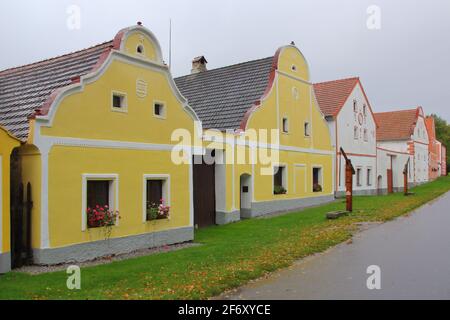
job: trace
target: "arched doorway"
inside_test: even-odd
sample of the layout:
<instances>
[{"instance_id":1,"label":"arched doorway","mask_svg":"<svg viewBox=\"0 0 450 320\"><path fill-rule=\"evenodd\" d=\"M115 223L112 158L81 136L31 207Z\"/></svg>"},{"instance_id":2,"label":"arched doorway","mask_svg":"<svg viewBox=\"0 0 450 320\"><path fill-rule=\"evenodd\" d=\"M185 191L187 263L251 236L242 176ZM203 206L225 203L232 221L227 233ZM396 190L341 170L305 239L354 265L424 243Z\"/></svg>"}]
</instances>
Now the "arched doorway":
<instances>
[{"instance_id":1,"label":"arched doorway","mask_svg":"<svg viewBox=\"0 0 450 320\"><path fill-rule=\"evenodd\" d=\"M380 174L377 179L377 187L378 195L381 195L382 193L382 186L383 188L382 181L382 177Z\"/></svg>"},{"instance_id":2,"label":"arched doorway","mask_svg":"<svg viewBox=\"0 0 450 320\"><path fill-rule=\"evenodd\" d=\"M240 213L241 219L246 218L251 218L251 214L252 194L253 189L252 191L251 175L247 174L242 174L240 177Z\"/></svg>"},{"instance_id":3,"label":"arched doorway","mask_svg":"<svg viewBox=\"0 0 450 320\"><path fill-rule=\"evenodd\" d=\"M10 236L11 250L11 265L12 269L19 268L24 265L33 263L32 238L32 210L33 206L32 191L32 182L34 187L35 185L26 174L22 172L23 161L36 161L40 156L40 150L34 145L27 144L13 150L10 161L10 202L11 206L10 215L10 228L11 232Z\"/></svg>"}]
</instances>

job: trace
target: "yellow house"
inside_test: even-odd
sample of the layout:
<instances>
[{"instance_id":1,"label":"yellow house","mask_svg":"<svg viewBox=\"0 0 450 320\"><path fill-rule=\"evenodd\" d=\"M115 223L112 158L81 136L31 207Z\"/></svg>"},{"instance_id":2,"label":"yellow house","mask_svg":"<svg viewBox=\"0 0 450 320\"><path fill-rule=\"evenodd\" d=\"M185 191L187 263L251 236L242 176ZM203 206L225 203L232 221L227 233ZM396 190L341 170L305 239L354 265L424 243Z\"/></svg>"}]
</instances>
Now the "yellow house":
<instances>
[{"instance_id":1,"label":"yellow house","mask_svg":"<svg viewBox=\"0 0 450 320\"><path fill-rule=\"evenodd\" d=\"M17 139L10 135L7 131L0 127L0 191L1 195L0 200L0 273L6 272L10 269L11 261L10 230L9 225L10 227L10 160L13 149L19 147L20 143Z\"/></svg>"},{"instance_id":2,"label":"yellow house","mask_svg":"<svg viewBox=\"0 0 450 320\"><path fill-rule=\"evenodd\" d=\"M207 71L205 57L201 56L193 60L191 74L175 79L177 85L199 117L203 126L203 153L216 162L198 159L194 162L194 223L199 226L226 223L269 213L292 210L333 200L333 154L329 129L316 101L307 62L296 46L290 45L279 48L274 56Z\"/></svg>"},{"instance_id":3,"label":"yellow house","mask_svg":"<svg viewBox=\"0 0 450 320\"><path fill-rule=\"evenodd\" d=\"M18 150L21 167L20 181L26 186L31 185L33 206L30 232L24 229L10 231L31 235L23 242L31 244L34 264L48 264L88 260L101 256L193 240L192 170L190 164L173 165L171 160L174 145L171 136L176 129L183 128L195 136L197 117L178 90L162 57L161 49L156 37L148 30L139 24L120 31L113 40L87 49L33 64L0 72L1 124L24 143ZM2 252L7 250L9 230L7 192L3 196ZM3 145L5 133L0 131L2 141L3 179L7 179L8 157L14 142ZM191 146L181 146L181 151L188 155L192 152ZM101 227L109 216L111 227ZM162 200L164 207L160 210L159 205Z\"/></svg>"}]
</instances>

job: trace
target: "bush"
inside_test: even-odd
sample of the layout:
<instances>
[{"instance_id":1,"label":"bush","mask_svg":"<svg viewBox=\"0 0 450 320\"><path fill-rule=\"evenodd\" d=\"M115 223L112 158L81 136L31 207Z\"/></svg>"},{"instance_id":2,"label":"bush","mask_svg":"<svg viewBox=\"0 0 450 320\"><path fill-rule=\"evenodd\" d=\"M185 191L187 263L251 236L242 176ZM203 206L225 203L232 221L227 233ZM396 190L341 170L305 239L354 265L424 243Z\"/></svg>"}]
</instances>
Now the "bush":
<instances>
[{"instance_id":1,"label":"bush","mask_svg":"<svg viewBox=\"0 0 450 320\"><path fill-rule=\"evenodd\" d=\"M287 192L287 190L282 186L275 186L274 189L274 193L275 195L286 194Z\"/></svg>"}]
</instances>

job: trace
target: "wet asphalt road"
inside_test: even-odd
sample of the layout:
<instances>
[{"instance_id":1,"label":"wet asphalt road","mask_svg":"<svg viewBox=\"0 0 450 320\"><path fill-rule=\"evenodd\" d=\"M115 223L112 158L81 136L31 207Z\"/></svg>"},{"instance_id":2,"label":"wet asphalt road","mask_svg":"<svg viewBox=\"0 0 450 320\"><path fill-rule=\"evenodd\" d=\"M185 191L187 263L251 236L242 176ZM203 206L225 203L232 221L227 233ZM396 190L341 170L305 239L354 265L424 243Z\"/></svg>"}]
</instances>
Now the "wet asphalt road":
<instances>
[{"instance_id":1,"label":"wet asphalt road","mask_svg":"<svg viewBox=\"0 0 450 320\"><path fill-rule=\"evenodd\" d=\"M418 209L409 216L400 218L394 221L379 225L356 235L351 244L342 244L324 253L299 261L289 268L275 273L266 279L261 279L227 294L222 295L220 299L450 299L450 192L440 198ZM381 268L381 290L369 290L366 284L368 276L367 267L375 264Z\"/></svg>"}]
</instances>

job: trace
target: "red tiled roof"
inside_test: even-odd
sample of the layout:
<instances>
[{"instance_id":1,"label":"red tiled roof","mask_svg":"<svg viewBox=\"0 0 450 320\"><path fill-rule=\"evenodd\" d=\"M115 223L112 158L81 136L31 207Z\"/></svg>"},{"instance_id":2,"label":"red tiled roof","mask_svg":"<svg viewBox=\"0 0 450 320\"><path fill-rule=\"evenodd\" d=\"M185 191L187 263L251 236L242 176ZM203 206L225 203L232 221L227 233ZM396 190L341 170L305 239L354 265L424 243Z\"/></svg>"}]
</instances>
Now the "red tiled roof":
<instances>
[{"instance_id":1,"label":"red tiled roof","mask_svg":"<svg viewBox=\"0 0 450 320\"><path fill-rule=\"evenodd\" d=\"M389 112L375 113L374 115L379 127L378 126L377 133L377 140L381 141L392 140L405 140L410 138L414 131L421 108L419 107L414 109L395 111Z\"/></svg>"},{"instance_id":2,"label":"red tiled roof","mask_svg":"<svg viewBox=\"0 0 450 320\"><path fill-rule=\"evenodd\" d=\"M26 140L29 132L29 117L35 114L35 110L42 108L52 93L56 90L71 84L76 79L92 71L103 54L111 49L113 45L113 41L109 41L86 49L28 65L0 71L0 125L10 132L16 137L22 140Z\"/></svg>"},{"instance_id":3,"label":"red tiled roof","mask_svg":"<svg viewBox=\"0 0 450 320\"><path fill-rule=\"evenodd\" d=\"M351 78L337 80L318 83L314 84L314 89L317 101L322 112L326 116L336 116L339 112L345 103L347 99L359 81L359 77L355 77Z\"/></svg>"}]
</instances>

